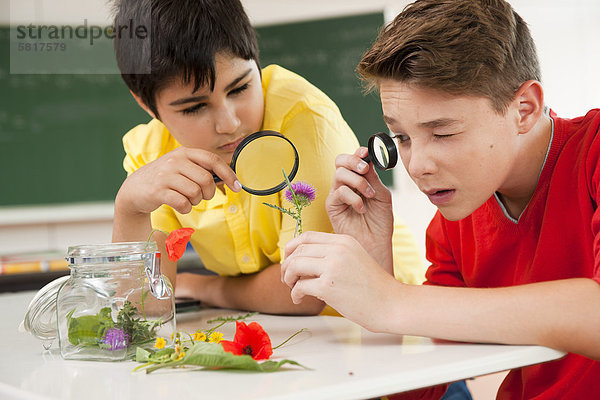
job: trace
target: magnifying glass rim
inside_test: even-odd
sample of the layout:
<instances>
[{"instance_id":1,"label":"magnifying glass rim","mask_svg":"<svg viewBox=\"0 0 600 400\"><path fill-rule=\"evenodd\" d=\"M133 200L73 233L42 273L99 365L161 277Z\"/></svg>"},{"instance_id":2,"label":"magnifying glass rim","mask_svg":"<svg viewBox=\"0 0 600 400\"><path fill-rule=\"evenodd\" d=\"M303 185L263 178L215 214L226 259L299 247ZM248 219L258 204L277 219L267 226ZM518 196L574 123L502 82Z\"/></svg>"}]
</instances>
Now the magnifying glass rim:
<instances>
[{"instance_id":1,"label":"magnifying glass rim","mask_svg":"<svg viewBox=\"0 0 600 400\"><path fill-rule=\"evenodd\" d=\"M375 165L375 167L381 170L388 170L393 168L397 165L398 157L397 148L392 137L384 132L379 132L370 136L368 143L368 148L370 157L370 161ZM375 156L374 144L375 138L379 138L384 144L388 153L389 158L388 162L386 166L382 165Z\"/></svg>"},{"instance_id":2,"label":"magnifying glass rim","mask_svg":"<svg viewBox=\"0 0 600 400\"><path fill-rule=\"evenodd\" d=\"M294 151L294 158L295 156L294 166L288 176L288 178L291 182L297 174L299 166L299 154L294 144L287 138L278 132L270 130L263 130L251 134L242 140L235 150L232 156L231 167L236 172L236 166L239 153L250 143L254 140L260 137L272 136L281 138L287 141L291 146ZM242 188L247 192L251 194L264 196L274 194L282 190L287 186L287 182L284 180L276 186L269 189L262 189L262 190L250 188L242 184Z\"/></svg>"}]
</instances>

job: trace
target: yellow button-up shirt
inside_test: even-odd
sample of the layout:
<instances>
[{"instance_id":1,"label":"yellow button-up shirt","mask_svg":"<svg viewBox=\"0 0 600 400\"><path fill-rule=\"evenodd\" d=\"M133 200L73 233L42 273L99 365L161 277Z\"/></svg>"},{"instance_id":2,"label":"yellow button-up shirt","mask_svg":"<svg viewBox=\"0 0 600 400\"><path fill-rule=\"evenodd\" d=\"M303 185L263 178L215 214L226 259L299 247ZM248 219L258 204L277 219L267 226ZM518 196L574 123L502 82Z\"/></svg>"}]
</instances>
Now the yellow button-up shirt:
<instances>
[{"instance_id":1,"label":"yellow button-up shirt","mask_svg":"<svg viewBox=\"0 0 600 400\"><path fill-rule=\"evenodd\" d=\"M196 230L191 240L191 244L199 255L205 267L222 275L233 276L242 273L252 273L281 261L285 244L294 236L295 220L261 203L266 202L287 208L292 206L284 198L283 192L269 196L254 196L245 192L235 193L225 187L225 193L218 190L212 199L203 201L192 209L190 213L183 215L164 205L152 213L152 227L168 232L181 227L191 227ZM359 145L357 140L336 106L325 94L301 77L276 65L271 65L262 70L262 79L265 107L262 129L278 131L292 141L298 150L300 162L296 179L310 183L317 189L317 198L311 205L303 210L303 229L328 232L332 230L324 205L335 171L334 158L341 153L353 153ZM137 126L125 135L123 139L126 155L124 162L125 170L130 173L179 146L162 123L156 119L147 124ZM270 158L278 154L269 154Z\"/></svg>"},{"instance_id":2,"label":"yellow button-up shirt","mask_svg":"<svg viewBox=\"0 0 600 400\"><path fill-rule=\"evenodd\" d=\"M255 196L242 191L236 194L225 187L225 192L217 191L212 199L202 201L187 214L180 214L165 204L153 212L151 216L153 227L168 232L183 227L193 227L195 231L190 242L200 257L205 267L221 275L232 276L256 272L268 266L282 261L285 244L293 237L296 223L293 218L263 204L265 202L288 208L292 206L284 197L283 192L268 196ZM335 104L322 92L303 78L279 66L271 65L262 70L262 80L265 108L262 130L277 130L295 144L299 154L299 168L295 181L309 182L318 192L314 202L303 210L303 230L333 232L325 208L325 200L331 186L335 169L335 157L341 153L353 153L360 144ZM139 125L126 134L123 139L125 151L124 167L128 174L180 146L160 121L154 119L147 124ZM278 154L269 154L270 158Z\"/></svg>"}]
</instances>

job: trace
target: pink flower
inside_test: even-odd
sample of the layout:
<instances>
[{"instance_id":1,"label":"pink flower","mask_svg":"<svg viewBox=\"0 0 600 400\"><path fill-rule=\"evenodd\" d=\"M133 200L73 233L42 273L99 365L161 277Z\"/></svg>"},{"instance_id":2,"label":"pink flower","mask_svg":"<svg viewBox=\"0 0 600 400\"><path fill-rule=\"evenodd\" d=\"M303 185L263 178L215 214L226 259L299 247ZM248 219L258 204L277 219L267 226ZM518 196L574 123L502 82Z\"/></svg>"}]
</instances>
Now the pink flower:
<instances>
[{"instance_id":1,"label":"pink flower","mask_svg":"<svg viewBox=\"0 0 600 400\"><path fill-rule=\"evenodd\" d=\"M308 205L315 200L316 196L316 190L313 186L308 183L299 181L291 184L291 191L289 187L285 193L286 199L291 203L295 204L294 197L292 191L295 193L298 200L304 206Z\"/></svg>"},{"instance_id":2,"label":"pink flower","mask_svg":"<svg viewBox=\"0 0 600 400\"><path fill-rule=\"evenodd\" d=\"M106 332L102 340L102 342L109 346L109 350L116 350L125 349L129 347L129 336L124 330L117 328L109 328Z\"/></svg>"}]
</instances>

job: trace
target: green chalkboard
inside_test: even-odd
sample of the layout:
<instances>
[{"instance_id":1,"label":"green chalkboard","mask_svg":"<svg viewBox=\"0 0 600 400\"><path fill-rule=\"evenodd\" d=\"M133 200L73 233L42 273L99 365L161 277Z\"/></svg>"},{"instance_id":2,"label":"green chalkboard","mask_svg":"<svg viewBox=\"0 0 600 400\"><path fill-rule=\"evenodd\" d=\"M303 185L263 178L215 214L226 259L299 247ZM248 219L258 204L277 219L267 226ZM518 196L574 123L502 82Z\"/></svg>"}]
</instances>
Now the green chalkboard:
<instances>
[{"instance_id":1,"label":"green chalkboard","mask_svg":"<svg viewBox=\"0 0 600 400\"><path fill-rule=\"evenodd\" d=\"M147 122L149 118L135 103L119 75L111 74L36 75L32 74L10 74L9 53L9 27L0 27L0 176L0 206L112 200L125 176L122 166L123 151L121 140L123 134L137 124ZM280 25L258 27L262 65L277 63L302 75L329 95L339 106L344 116L363 144L371 133L385 129L381 116L380 106L376 95L363 96L354 69L363 52L373 40L383 22L383 14L372 14ZM387 172L384 177L385 183L391 183L391 175Z\"/></svg>"},{"instance_id":2,"label":"green chalkboard","mask_svg":"<svg viewBox=\"0 0 600 400\"><path fill-rule=\"evenodd\" d=\"M0 206L11 205L24 205L113 200L125 175L122 165L124 153L121 142L122 134L137 124L148 121L149 117L138 107L118 74L76 74L70 75L10 74L9 55L9 27L1 27L0 32L0 114Z\"/></svg>"}]
</instances>

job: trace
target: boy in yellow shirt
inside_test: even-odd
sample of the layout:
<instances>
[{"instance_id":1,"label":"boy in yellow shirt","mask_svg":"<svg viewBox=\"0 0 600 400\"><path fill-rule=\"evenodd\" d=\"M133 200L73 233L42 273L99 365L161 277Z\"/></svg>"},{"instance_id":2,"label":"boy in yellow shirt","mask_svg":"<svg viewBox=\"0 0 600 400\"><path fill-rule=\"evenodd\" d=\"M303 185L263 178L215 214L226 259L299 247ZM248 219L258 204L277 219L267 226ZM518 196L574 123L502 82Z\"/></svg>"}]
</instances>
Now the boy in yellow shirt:
<instances>
[{"instance_id":1,"label":"boy in yellow shirt","mask_svg":"<svg viewBox=\"0 0 600 400\"><path fill-rule=\"evenodd\" d=\"M317 199L303 213L303 230L333 232L323 204L335 173L335 156L353 151L359 146L356 138L333 102L323 93L300 76L275 65L260 69L255 33L239 1L159 1L143 2L124 0L117 4L115 26L125 25L132 18L139 18L137 24L150 23L151 35L144 46L124 36L115 38L115 52L124 80L138 103L154 120L131 129L122 139L126 153L124 165L128 175L116 196L113 241L146 240L153 228L168 232L183 227L196 229L190 241L206 267L219 275L178 274L176 284L176 296L198 299L209 305L284 314L318 314L325 305L315 297L297 306L291 302L289 289L279 279L284 245L294 236L295 220L261 203L265 202L285 207L282 193L259 198L240 190L240 184L229 165L234 150L243 138L258 130L272 130L280 132L294 143L299 153L300 165L296 179L310 183L317 191ZM177 265L162 257L163 272L174 282ZM164 233L156 232L153 237L164 254ZM212 173L222 178L224 184L214 184ZM143 70L148 65L151 73L128 73Z\"/></svg>"}]
</instances>

